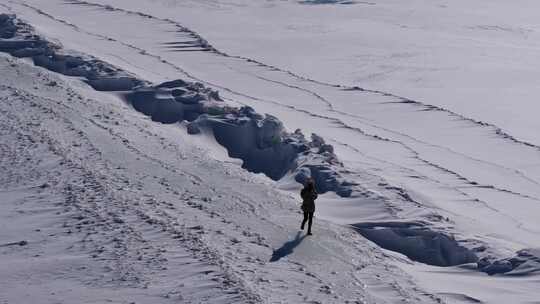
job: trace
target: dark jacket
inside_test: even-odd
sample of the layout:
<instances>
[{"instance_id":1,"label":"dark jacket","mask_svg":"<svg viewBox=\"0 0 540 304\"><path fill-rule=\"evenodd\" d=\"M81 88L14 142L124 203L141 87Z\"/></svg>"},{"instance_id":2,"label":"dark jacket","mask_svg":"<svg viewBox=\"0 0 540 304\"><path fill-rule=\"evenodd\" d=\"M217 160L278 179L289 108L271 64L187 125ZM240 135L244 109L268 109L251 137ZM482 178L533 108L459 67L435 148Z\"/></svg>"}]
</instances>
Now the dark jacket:
<instances>
[{"instance_id":1,"label":"dark jacket","mask_svg":"<svg viewBox=\"0 0 540 304\"><path fill-rule=\"evenodd\" d=\"M302 210L305 212L314 212L315 210L315 200L318 196L316 190L313 188L309 189L304 187L301 191L301 196L303 200L302 206Z\"/></svg>"}]
</instances>

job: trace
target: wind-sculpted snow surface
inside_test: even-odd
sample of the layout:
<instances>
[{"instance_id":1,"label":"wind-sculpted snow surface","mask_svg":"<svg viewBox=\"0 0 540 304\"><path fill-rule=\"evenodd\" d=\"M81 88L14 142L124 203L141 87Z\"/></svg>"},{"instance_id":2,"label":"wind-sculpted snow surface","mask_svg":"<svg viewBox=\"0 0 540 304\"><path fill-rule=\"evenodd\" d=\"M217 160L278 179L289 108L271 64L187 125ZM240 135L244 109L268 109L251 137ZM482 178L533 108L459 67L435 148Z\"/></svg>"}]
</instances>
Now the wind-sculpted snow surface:
<instances>
[{"instance_id":1,"label":"wind-sculpted snow surface","mask_svg":"<svg viewBox=\"0 0 540 304\"><path fill-rule=\"evenodd\" d=\"M343 197L351 196L355 183L346 181L338 172L343 166L337 159L332 146L325 143L321 137L313 134L311 141L306 140L300 130L288 134L280 120L270 115L261 115L249 107L238 108L229 106L222 102L218 92L209 88L198 82L190 82L180 79L153 86L111 65L90 56L65 54L60 46L45 40L35 33L33 28L12 15L0 14L0 50L21 58L31 57L34 64L64 75L81 77L93 88L100 91L128 91L126 98L136 110L149 116L155 121L168 124L189 121L188 133L195 134L206 128L212 132L217 142L226 148L230 156L243 159L243 168L256 173L263 173L276 181L288 174L293 174L297 182L304 183L307 178L312 177L321 193L332 191Z\"/></svg>"},{"instance_id":2,"label":"wind-sculpted snow surface","mask_svg":"<svg viewBox=\"0 0 540 304\"><path fill-rule=\"evenodd\" d=\"M0 51L6 52L16 57L23 58L31 58L36 66L40 66L52 71L66 75L81 77L91 86L95 89L101 91L123 91L130 90L144 82L139 80L127 73L109 64L87 55L81 56L64 54L61 47L42 38L36 34L31 26L17 19L15 15L0 14Z\"/></svg>"},{"instance_id":3,"label":"wind-sculpted snow surface","mask_svg":"<svg viewBox=\"0 0 540 304\"><path fill-rule=\"evenodd\" d=\"M435 232L431 230L419 223L361 223L353 225L362 235L384 248L401 253L407 256L411 259L424 263L437 266L452 266L476 262L478 259L474 252L458 244L456 240L440 232Z\"/></svg>"}]
</instances>

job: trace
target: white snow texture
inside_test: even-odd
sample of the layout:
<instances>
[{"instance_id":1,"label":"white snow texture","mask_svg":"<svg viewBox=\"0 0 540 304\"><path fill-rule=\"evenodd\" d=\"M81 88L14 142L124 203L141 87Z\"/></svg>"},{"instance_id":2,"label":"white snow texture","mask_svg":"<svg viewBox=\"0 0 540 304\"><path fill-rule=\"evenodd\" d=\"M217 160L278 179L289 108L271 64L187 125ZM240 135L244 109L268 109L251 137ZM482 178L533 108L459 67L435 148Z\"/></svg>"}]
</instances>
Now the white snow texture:
<instances>
[{"instance_id":1,"label":"white snow texture","mask_svg":"<svg viewBox=\"0 0 540 304\"><path fill-rule=\"evenodd\" d=\"M536 1L396 0L351 1L175 0L0 0L0 303L538 303L540 264L540 149L537 52L540 33ZM312 237L301 230L300 188L310 176L319 190Z\"/></svg>"}]
</instances>

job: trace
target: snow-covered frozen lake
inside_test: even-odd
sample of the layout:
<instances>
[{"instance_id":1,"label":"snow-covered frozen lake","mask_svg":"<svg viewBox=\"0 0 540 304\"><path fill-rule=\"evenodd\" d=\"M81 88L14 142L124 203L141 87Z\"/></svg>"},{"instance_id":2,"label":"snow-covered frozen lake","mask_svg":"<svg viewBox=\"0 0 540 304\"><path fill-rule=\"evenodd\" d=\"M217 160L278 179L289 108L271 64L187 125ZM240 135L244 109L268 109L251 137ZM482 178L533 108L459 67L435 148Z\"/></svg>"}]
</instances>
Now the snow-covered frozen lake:
<instances>
[{"instance_id":1,"label":"snow-covered frozen lake","mask_svg":"<svg viewBox=\"0 0 540 304\"><path fill-rule=\"evenodd\" d=\"M93 1L143 12L177 21L202 35L216 48L229 54L247 57L317 80L335 84L354 85L380 90L429 104L444 107L471 118L495 124L520 139L540 145L540 133L531 131L539 128L537 95L540 89L540 64L536 61L540 47L540 22L537 14L538 2L530 0L506 1L469 1L465 0L443 1L412 0L407 2L396 0L370 1L186 1L160 0L154 1L101 0Z\"/></svg>"},{"instance_id":2,"label":"snow-covered frozen lake","mask_svg":"<svg viewBox=\"0 0 540 304\"><path fill-rule=\"evenodd\" d=\"M540 94L540 35L539 4L534 1L441 0L301 1L275 1L223 0L205 1L158 0L150 1L114 0L69 1L11 0L0 3L0 10L13 13L34 26L39 33L62 44L65 49L92 55L153 83L180 78L200 82L218 91L227 102L236 105L249 105L261 113L269 113L279 118L291 132L300 127L306 134L317 133L333 146L351 178L370 193L370 198L339 198L330 193L323 196L318 205L318 217L337 224L396 221L425 223L434 229L454 236L461 243L470 248L484 248L480 254L506 258L523 249L540 247L540 127L538 98ZM466 267L442 268L416 263L390 252L389 263L398 265L420 285L449 302L520 303L535 302L539 295L535 276L489 276ZM271 185L285 189L291 185L285 180ZM204 42L203 47L193 44L194 39Z\"/></svg>"}]
</instances>

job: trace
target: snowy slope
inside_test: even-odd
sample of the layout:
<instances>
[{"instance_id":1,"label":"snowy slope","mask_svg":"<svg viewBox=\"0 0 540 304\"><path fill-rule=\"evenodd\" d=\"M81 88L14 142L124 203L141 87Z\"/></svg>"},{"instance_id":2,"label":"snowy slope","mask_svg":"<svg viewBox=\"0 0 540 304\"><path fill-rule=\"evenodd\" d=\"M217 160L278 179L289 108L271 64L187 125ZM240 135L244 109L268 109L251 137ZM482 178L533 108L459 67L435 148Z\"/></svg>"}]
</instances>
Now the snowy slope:
<instances>
[{"instance_id":1,"label":"snowy slope","mask_svg":"<svg viewBox=\"0 0 540 304\"><path fill-rule=\"evenodd\" d=\"M318 238L311 239L297 233L300 215L297 201L288 195L273 190L267 178L246 173L234 163L215 161L210 154L226 159L215 143L185 136L185 130L178 126L155 123L134 111L115 96L96 92L76 79L67 79L2 54L0 61L1 75L11 75L1 79L2 147L1 151L2 187L0 250L0 299L4 303L133 303L213 303L304 302L339 303L359 301L368 303L397 302L406 299L416 302L433 302L434 296L425 296L402 270L389 264L386 254L350 229L319 220L315 229Z\"/></svg>"},{"instance_id":2,"label":"snowy slope","mask_svg":"<svg viewBox=\"0 0 540 304\"><path fill-rule=\"evenodd\" d=\"M531 12L498 1L491 3L427 3L418 0L409 6L397 1L358 2L351 5L312 5L291 1L270 2L246 1L92 1L13 1L2 3L2 7L26 20L45 36L60 43L67 49L92 55L153 83L180 78L199 81L217 90L231 104L253 106L258 112L274 114L291 130L298 128L321 135L335 147L336 153L354 179L366 190L365 195L348 199L339 199L330 194L322 198L318 208L320 217L337 224L383 223L390 221L421 222L436 230L455 236L459 242L470 248L479 248L481 256L511 257L517 250L539 246L540 227L536 218L540 196L540 150L536 136L535 73L534 19ZM529 302L537 298L534 277L511 278L487 276L474 270L458 268L444 269L422 265L398 258L397 266L414 275L418 283L449 302L480 300L488 303ZM365 297L369 298L370 289L385 291L378 301L411 297L407 288L403 295L393 296L368 279L374 272L358 280L368 288ZM289 215L277 216L276 224L289 217L291 232L296 229L294 207L290 202ZM270 302L279 283L273 281L265 292L254 292ZM171 139L185 133L172 126L152 126L169 130ZM320 275L337 285L328 268L320 267ZM302 251L299 258L310 260L312 250L318 252L322 249L317 243L307 255ZM355 298L356 294L341 290L331 295ZM512 19L501 21L509 9L515 10ZM276 185L288 190L290 182L285 180ZM395 257L392 253L382 264L394 263ZM350 257L361 257L363 253L349 251ZM341 241L332 243L332 249L344 246ZM251 198L257 202L260 192L255 191ZM181 138L192 143L201 138ZM219 155L217 147L208 154ZM337 260L331 267L343 267ZM400 277L396 282L409 286ZM364 242L357 250L366 251ZM150 150L162 157L173 157ZM349 229L347 237L356 238Z\"/></svg>"}]
</instances>

